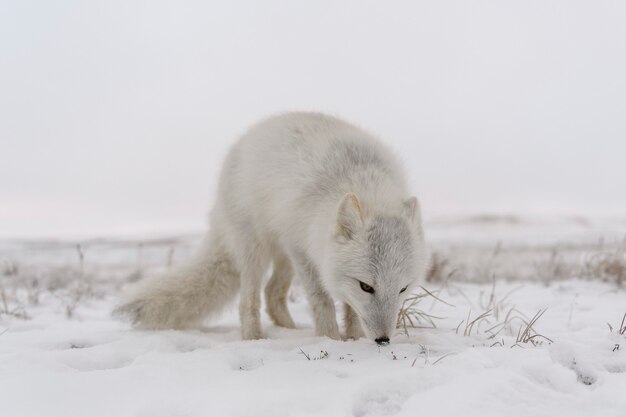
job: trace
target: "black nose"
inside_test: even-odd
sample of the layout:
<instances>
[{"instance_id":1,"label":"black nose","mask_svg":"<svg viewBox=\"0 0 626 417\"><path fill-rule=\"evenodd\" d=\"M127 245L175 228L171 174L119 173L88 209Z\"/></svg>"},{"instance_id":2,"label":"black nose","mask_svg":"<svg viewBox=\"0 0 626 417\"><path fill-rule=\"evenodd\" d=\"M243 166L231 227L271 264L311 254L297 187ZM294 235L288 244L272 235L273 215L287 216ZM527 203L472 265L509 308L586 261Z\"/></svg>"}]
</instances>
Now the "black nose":
<instances>
[{"instance_id":1,"label":"black nose","mask_svg":"<svg viewBox=\"0 0 626 417\"><path fill-rule=\"evenodd\" d=\"M383 336L383 337L376 338L375 341L378 345L385 345L389 344L389 339L387 336Z\"/></svg>"}]
</instances>

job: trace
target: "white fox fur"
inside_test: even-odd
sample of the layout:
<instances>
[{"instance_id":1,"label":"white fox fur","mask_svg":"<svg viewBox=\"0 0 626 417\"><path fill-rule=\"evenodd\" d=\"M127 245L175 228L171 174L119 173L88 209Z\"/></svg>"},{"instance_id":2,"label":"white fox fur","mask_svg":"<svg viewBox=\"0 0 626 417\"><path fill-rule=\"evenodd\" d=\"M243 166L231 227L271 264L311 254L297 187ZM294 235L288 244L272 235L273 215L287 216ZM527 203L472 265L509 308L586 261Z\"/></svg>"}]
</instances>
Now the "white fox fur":
<instances>
[{"instance_id":1,"label":"white fox fur","mask_svg":"<svg viewBox=\"0 0 626 417\"><path fill-rule=\"evenodd\" d=\"M341 336L337 325L334 298L344 303L346 338L358 338L364 334L384 344L395 329L397 314L404 298L422 278L426 265L426 255L419 207L415 197L409 197L401 164L383 144L364 131L334 117L313 113L289 113L267 119L252 127L231 149L223 165L216 202L210 216L210 227L204 245L194 258L165 276L144 283L116 309L116 313L130 318L135 324L150 328L180 328L195 324L222 309L240 292L239 312L243 339L263 338L260 316L260 297L264 276L272 265L273 273L265 288L267 311L276 325L293 328L294 324L287 307L287 294L293 275L298 275L308 296L317 334L337 339Z\"/></svg>"}]
</instances>

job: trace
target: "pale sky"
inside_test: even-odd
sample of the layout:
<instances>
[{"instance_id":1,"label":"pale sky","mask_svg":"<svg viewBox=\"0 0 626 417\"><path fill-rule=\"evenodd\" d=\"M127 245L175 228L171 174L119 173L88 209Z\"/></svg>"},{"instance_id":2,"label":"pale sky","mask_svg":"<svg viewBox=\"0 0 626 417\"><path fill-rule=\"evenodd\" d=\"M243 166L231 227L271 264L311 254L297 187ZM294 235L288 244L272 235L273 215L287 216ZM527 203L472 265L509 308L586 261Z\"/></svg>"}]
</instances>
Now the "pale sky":
<instances>
[{"instance_id":1,"label":"pale sky","mask_svg":"<svg viewBox=\"0 0 626 417\"><path fill-rule=\"evenodd\" d=\"M203 231L213 195L220 163L228 147L247 126L265 116L288 110L317 110L341 116L377 134L404 158L414 191L420 199L426 216L489 212L626 217L626 2L622 1L368 1L94 1L0 0L0 237L53 237Z\"/></svg>"}]
</instances>

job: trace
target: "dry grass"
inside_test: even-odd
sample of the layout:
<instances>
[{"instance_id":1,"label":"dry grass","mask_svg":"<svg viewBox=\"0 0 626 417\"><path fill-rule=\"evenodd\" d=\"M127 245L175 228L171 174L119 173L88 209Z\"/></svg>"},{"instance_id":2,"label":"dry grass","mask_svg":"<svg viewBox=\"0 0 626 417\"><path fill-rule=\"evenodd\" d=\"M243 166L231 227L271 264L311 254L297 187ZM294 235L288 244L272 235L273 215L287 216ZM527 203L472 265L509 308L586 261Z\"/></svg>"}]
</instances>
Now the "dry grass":
<instances>
[{"instance_id":1,"label":"dry grass","mask_svg":"<svg viewBox=\"0 0 626 417\"><path fill-rule=\"evenodd\" d=\"M620 325L617 327L616 332L621 335L624 336L626 336L626 312L622 318ZM608 322L607 324L611 332L615 331L614 330L614 329Z\"/></svg>"},{"instance_id":2,"label":"dry grass","mask_svg":"<svg viewBox=\"0 0 626 417\"><path fill-rule=\"evenodd\" d=\"M457 335L465 322L463 336L470 337L473 333L477 336L483 335L487 336L487 340L493 339L504 329L511 329L511 309L502 322L493 322L494 315L493 310L488 310L481 313L472 319L470 310L467 319L460 322L456 329ZM531 320L526 320L520 316L514 316L523 322L519 328L515 342L511 347L522 347L522 344L530 344L534 346L539 346L545 343L553 343L553 340L546 336L537 332L535 326L537 322L545 312L547 310L539 310ZM503 337L502 339L491 344L490 347L505 347L505 341ZM493 326L481 332L480 329L482 323Z\"/></svg>"},{"instance_id":3,"label":"dry grass","mask_svg":"<svg viewBox=\"0 0 626 417\"><path fill-rule=\"evenodd\" d=\"M441 328L440 317L430 313L436 303L446 303L440 296L446 292L455 296L455 291L466 299L471 309L466 320L459 322L458 333L474 336L486 336L495 347L504 343L498 342L502 336L522 337L521 344L544 338L533 333L534 322L522 313L510 300L514 289L505 294L496 293L496 280L539 281L548 282L570 278L598 279L623 286L626 281L626 239L617 245L603 242L576 245L540 246L511 246L499 244L494 247L464 246L441 248L433 253L427 276L428 283L439 283L439 290L424 290L408 298L402 306L397 319L397 326L407 334L411 328ZM27 248L38 255L45 252L69 254L67 263L47 264L46 268L39 268L25 256L0 260L0 300L0 315L25 318L36 309L30 307L51 296L60 300L67 317L75 317L82 303L91 298L106 294L114 294L130 281L136 281L172 266L175 253L177 259L195 246L171 239L149 241L91 241L84 243L40 242ZM477 298L469 299L463 292L461 282L485 282L492 279L491 292L487 289ZM108 251L106 255L124 248L127 254L122 262L115 264L100 252L104 246ZM111 268L118 268L113 277ZM625 335L623 324L619 330Z\"/></svg>"},{"instance_id":4,"label":"dry grass","mask_svg":"<svg viewBox=\"0 0 626 417\"><path fill-rule=\"evenodd\" d=\"M517 306L508 302L509 298L513 293L522 287L517 287L510 290L504 296L500 297L496 291L496 281L495 276L492 279L492 285L491 290L485 302L483 300L485 295L482 291L479 296L479 304L484 311L490 311L491 315L495 321L492 325L484 331L489 335L489 339L493 339L499 335L502 331L507 330L511 333L512 323L516 321L527 322L527 317L515 307Z\"/></svg>"},{"instance_id":5,"label":"dry grass","mask_svg":"<svg viewBox=\"0 0 626 417\"><path fill-rule=\"evenodd\" d=\"M35 310L27 307L37 305L49 299L56 299L68 318L76 317L77 312L84 303L90 299L118 293L127 283L140 280L147 275L157 274L174 263L175 246L177 253L186 254L191 251L192 245L181 243L177 240L165 239L152 240L146 243L142 241L122 241L94 239L83 243L54 241L38 241L17 243L6 252L0 252L0 288L4 288L0 294L0 315L22 318L28 318L30 312Z\"/></svg>"},{"instance_id":6,"label":"dry grass","mask_svg":"<svg viewBox=\"0 0 626 417\"><path fill-rule=\"evenodd\" d=\"M14 299L12 303L9 299L4 288L0 286L0 316L4 315L26 320L30 319L30 317L26 311L23 305L15 300Z\"/></svg>"},{"instance_id":7,"label":"dry grass","mask_svg":"<svg viewBox=\"0 0 626 417\"><path fill-rule=\"evenodd\" d=\"M315 356L311 356L311 355L303 351L302 348L299 348L300 352L299 353L303 355L308 361L315 360L321 360L326 359L329 357L329 353L325 350L321 350L319 355Z\"/></svg>"},{"instance_id":8,"label":"dry grass","mask_svg":"<svg viewBox=\"0 0 626 417\"><path fill-rule=\"evenodd\" d=\"M411 367L414 367L416 363L420 356L424 355L424 364L427 365L430 363L430 353L428 349L423 345L419 344L420 348L421 349L418 356L412 361ZM441 356L437 359L431 364L433 366L440 362L444 359L448 357L456 354L458 352L450 352Z\"/></svg>"},{"instance_id":9,"label":"dry grass","mask_svg":"<svg viewBox=\"0 0 626 417\"><path fill-rule=\"evenodd\" d=\"M575 275L576 267L572 265L564 260L564 255L558 247L553 247L550 251L547 261L541 261L535 264L536 274L540 281L547 284L554 280L562 280Z\"/></svg>"},{"instance_id":10,"label":"dry grass","mask_svg":"<svg viewBox=\"0 0 626 417\"><path fill-rule=\"evenodd\" d=\"M474 282L483 283L495 276L502 280L511 281L530 281L548 283L573 278L611 282L623 287L626 282L626 238L621 241L586 243L535 245L520 244L514 245L506 245L499 243L494 247L475 245L441 247L434 251L431 260L431 265L427 275L427 281L433 283L446 283L453 277L456 282Z\"/></svg>"},{"instance_id":11,"label":"dry grass","mask_svg":"<svg viewBox=\"0 0 626 417\"><path fill-rule=\"evenodd\" d=\"M81 302L93 296L90 285L86 284L83 282L79 282L68 290L56 295L60 298L65 310L66 318L73 318L78 307Z\"/></svg>"},{"instance_id":12,"label":"dry grass","mask_svg":"<svg viewBox=\"0 0 626 417\"><path fill-rule=\"evenodd\" d=\"M536 331L537 323L546 311L541 309L530 319L516 307L516 305L510 302L511 295L522 287L516 287L501 295L497 290L495 277L492 277L492 285L490 291L480 292L477 303L473 303L468 299L469 304L480 308L479 313L473 315L471 306L465 319L456 326L456 334L461 334L465 337L481 338L486 341L499 339L489 343L490 347L516 346L521 347L525 345L539 346L546 343L552 343L552 339ZM430 297L434 300L433 304L441 302L453 308L454 306L440 298L441 290L432 292L422 288L423 292L409 297L403 305L398 317L398 327L403 329L405 334L409 334L409 328L437 328L436 320L444 319L425 312L421 307L422 301ZM457 285L447 282L441 287L462 294ZM515 339L507 343L503 334Z\"/></svg>"},{"instance_id":13,"label":"dry grass","mask_svg":"<svg viewBox=\"0 0 626 417\"><path fill-rule=\"evenodd\" d=\"M521 346L520 343L526 344L530 343L534 346L538 346L542 345L546 342L553 343L553 340L537 332L534 328L537 321L542 317L546 310L539 310L531 320L520 327L516 341L516 343L511 347L517 346Z\"/></svg>"},{"instance_id":14,"label":"dry grass","mask_svg":"<svg viewBox=\"0 0 626 417\"><path fill-rule=\"evenodd\" d=\"M582 276L598 279L605 281L613 282L621 288L626 281L626 238L620 246L611 251L601 251L591 255L585 263L583 269Z\"/></svg>"},{"instance_id":15,"label":"dry grass","mask_svg":"<svg viewBox=\"0 0 626 417\"><path fill-rule=\"evenodd\" d=\"M491 290L488 294L481 292L478 303L482 312L473 317L470 309L466 319L461 321L456 328L457 335L463 329L462 336L469 337L473 336L486 337L488 341L494 339L504 332L511 336L515 336L514 329L515 323L520 322L514 346L531 343L534 347L546 342L552 343L551 339L535 331L534 327L546 310L540 311L531 319L518 310L515 305L508 302L511 295L521 287L514 288L500 297L496 291L496 282L494 277ZM501 336L501 340L493 342L489 347L505 347L505 340Z\"/></svg>"},{"instance_id":16,"label":"dry grass","mask_svg":"<svg viewBox=\"0 0 626 417\"><path fill-rule=\"evenodd\" d=\"M415 294L407 298L404 302L399 312L397 320L397 328L402 328L407 336L409 335L408 328L436 328L435 320L440 320L444 318L432 315L419 308L419 305L424 298L431 297L438 301L453 307L455 307L440 298L432 292L429 291L423 287L420 288L425 292L419 294Z\"/></svg>"},{"instance_id":17,"label":"dry grass","mask_svg":"<svg viewBox=\"0 0 626 417\"><path fill-rule=\"evenodd\" d=\"M17 276L19 273L19 268L17 263L11 261L5 260L2 263L2 276L9 277Z\"/></svg>"},{"instance_id":18,"label":"dry grass","mask_svg":"<svg viewBox=\"0 0 626 417\"><path fill-rule=\"evenodd\" d=\"M492 310L485 311L477 316L473 319L470 319L471 315L471 308L468 313L468 317L459 324L456 329L457 334L462 324L465 323L465 328L463 334L465 336L471 336L473 330L476 325L478 331L481 323L485 321L488 322L487 318L492 314Z\"/></svg>"},{"instance_id":19,"label":"dry grass","mask_svg":"<svg viewBox=\"0 0 626 417\"><path fill-rule=\"evenodd\" d=\"M458 271L451 267L449 259L442 255L436 252L432 254L430 262L430 266L427 272L426 281L430 283L444 283L448 282L451 277Z\"/></svg>"}]
</instances>

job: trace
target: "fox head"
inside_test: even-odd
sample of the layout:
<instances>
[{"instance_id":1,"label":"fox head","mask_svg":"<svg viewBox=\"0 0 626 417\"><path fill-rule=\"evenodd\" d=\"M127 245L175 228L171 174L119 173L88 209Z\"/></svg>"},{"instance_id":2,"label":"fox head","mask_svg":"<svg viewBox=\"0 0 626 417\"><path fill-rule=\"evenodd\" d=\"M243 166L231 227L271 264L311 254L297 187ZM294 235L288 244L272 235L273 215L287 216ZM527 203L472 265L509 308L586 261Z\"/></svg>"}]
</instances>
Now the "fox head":
<instances>
[{"instance_id":1,"label":"fox head","mask_svg":"<svg viewBox=\"0 0 626 417\"><path fill-rule=\"evenodd\" d=\"M326 275L327 282L333 295L349 305L356 313L367 336L380 344L388 342L396 327L398 312L404 300L421 279L426 266L426 250L423 236L419 206L416 198L412 197L403 202L399 202L397 207L380 214L366 210L354 193L348 193L341 201L337 211L336 226L332 240Z\"/></svg>"}]
</instances>

